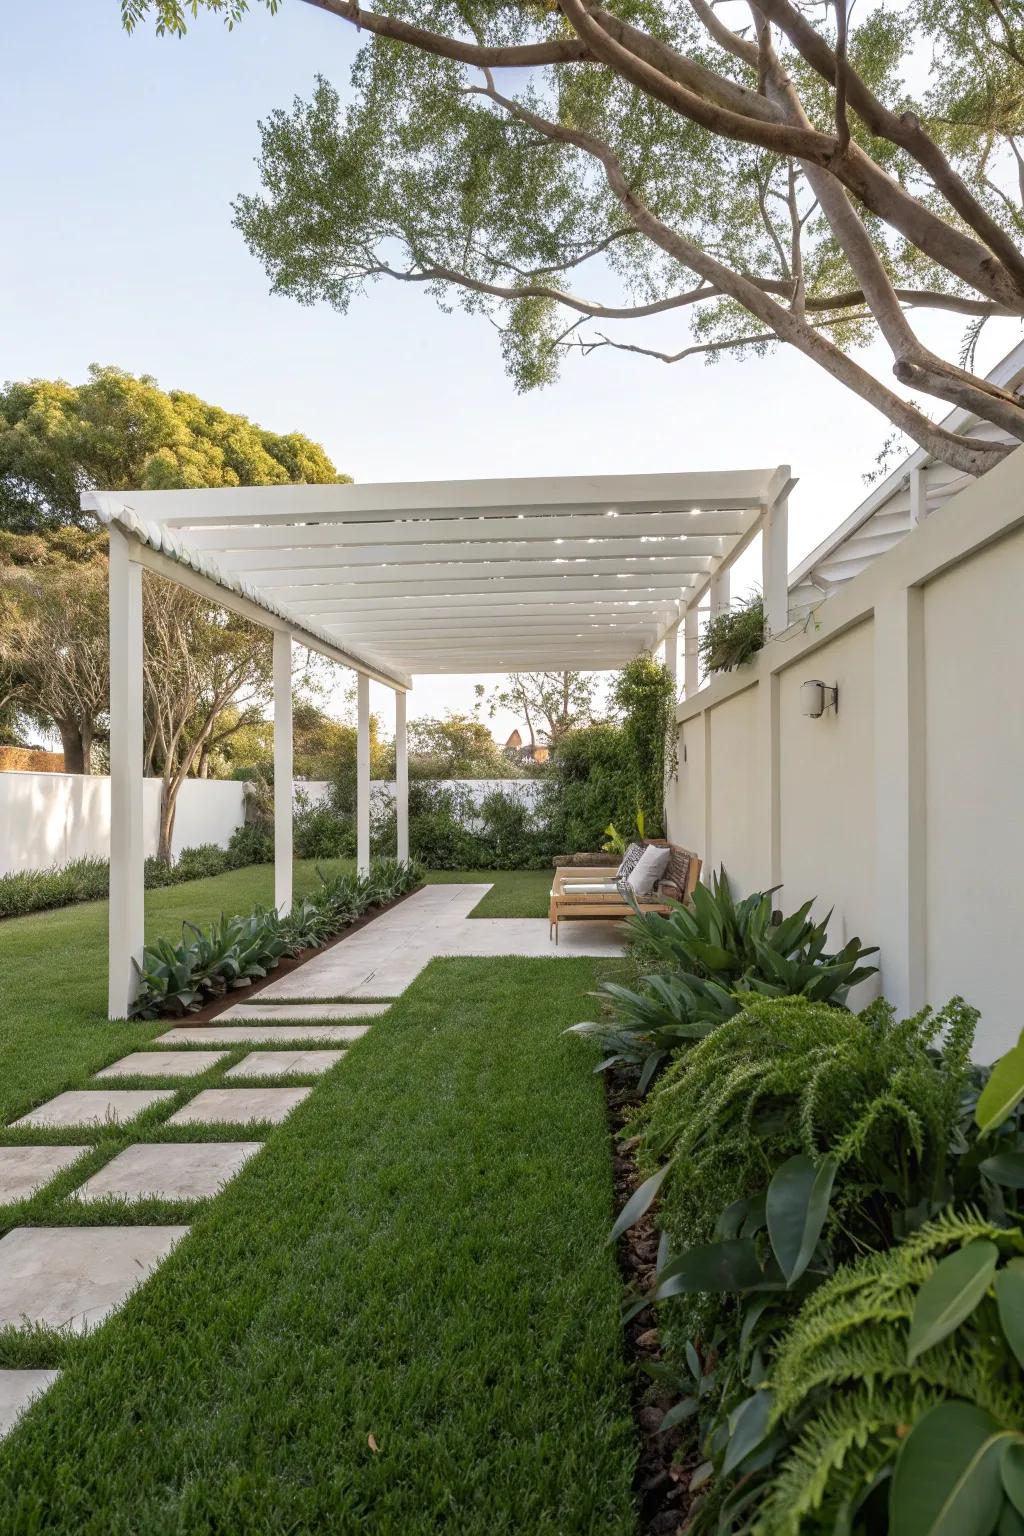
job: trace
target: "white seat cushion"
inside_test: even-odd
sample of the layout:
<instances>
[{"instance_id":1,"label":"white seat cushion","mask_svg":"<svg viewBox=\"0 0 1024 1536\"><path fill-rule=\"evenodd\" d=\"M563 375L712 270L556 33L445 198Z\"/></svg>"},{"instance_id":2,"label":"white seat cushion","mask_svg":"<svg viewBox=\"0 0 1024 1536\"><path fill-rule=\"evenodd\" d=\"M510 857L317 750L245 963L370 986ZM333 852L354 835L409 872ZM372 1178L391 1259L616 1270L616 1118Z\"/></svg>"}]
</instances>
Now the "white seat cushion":
<instances>
[{"instance_id":1,"label":"white seat cushion","mask_svg":"<svg viewBox=\"0 0 1024 1536\"><path fill-rule=\"evenodd\" d=\"M645 848L641 858L635 867L626 878L626 882L635 897L639 900L647 900L653 893L655 884L665 874L672 851L668 848L650 845Z\"/></svg>"}]
</instances>

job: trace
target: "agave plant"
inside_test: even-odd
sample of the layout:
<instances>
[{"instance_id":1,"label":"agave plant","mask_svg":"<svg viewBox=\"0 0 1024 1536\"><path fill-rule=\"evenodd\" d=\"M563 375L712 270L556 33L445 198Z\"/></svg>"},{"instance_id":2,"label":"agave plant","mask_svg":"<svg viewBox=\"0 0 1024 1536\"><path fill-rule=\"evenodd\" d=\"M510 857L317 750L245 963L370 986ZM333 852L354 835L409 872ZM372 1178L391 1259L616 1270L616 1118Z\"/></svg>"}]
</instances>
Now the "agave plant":
<instances>
[{"instance_id":1,"label":"agave plant","mask_svg":"<svg viewBox=\"0 0 1024 1536\"><path fill-rule=\"evenodd\" d=\"M778 886L735 902L723 868L708 887L696 886L691 908L676 906L668 916L635 911L626 924L633 951L656 968L642 978L639 991L605 982L597 995L612 1007L613 1023L603 1020L573 1026L575 1032L595 1039L607 1053L597 1070L619 1063L640 1067L642 1092L679 1045L701 1038L740 1009L744 995L752 992L767 996L801 996L843 1007L851 988L878 969L860 963L876 949L867 949L854 937L837 954L826 953L829 914L817 924L809 917L813 898L785 919L772 909Z\"/></svg>"}]
</instances>

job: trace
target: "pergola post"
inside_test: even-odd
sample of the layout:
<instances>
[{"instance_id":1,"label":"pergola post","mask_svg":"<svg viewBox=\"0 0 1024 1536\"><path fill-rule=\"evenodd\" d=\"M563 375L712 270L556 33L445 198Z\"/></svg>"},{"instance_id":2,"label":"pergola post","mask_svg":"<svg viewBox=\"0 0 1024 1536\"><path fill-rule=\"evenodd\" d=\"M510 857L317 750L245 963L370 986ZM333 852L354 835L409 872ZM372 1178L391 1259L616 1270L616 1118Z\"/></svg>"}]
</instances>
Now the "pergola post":
<instances>
[{"instance_id":1,"label":"pergola post","mask_svg":"<svg viewBox=\"0 0 1024 1536\"><path fill-rule=\"evenodd\" d=\"M291 909L293 893L293 738L292 711L292 637L287 631L275 630L273 635L274 753L274 870L275 905L280 915L285 916Z\"/></svg>"},{"instance_id":2,"label":"pergola post","mask_svg":"<svg viewBox=\"0 0 1024 1536\"><path fill-rule=\"evenodd\" d=\"M361 875L368 875L370 867L370 733L369 710L369 677L360 671L357 675L357 800L356 809L357 831L357 872Z\"/></svg>"},{"instance_id":3,"label":"pergola post","mask_svg":"<svg viewBox=\"0 0 1024 1536\"><path fill-rule=\"evenodd\" d=\"M699 629L699 614L697 606L687 607L684 620L684 689L686 699L692 699L699 687L699 658L698 651Z\"/></svg>"},{"instance_id":4,"label":"pergola post","mask_svg":"<svg viewBox=\"0 0 1024 1536\"><path fill-rule=\"evenodd\" d=\"M675 684L677 684L678 672L678 651L679 627L678 621L667 630L664 636L663 643L664 664Z\"/></svg>"},{"instance_id":5,"label":"pergola post","mask_svg":"<svg viewBox=\"0 0 1024 1536\"><path fill-rule=\"evenodd\" d=\"M408 752L407 739L406 693L397 689L395 693L396 819L396 856L400 862L407 862L409 858Z\"/></svg>"},{"instance_id":6,"label":"pergola post","mask_svg":"<svg viewBox=\"0 0 1024 1536\"><path fill-rule=\"evenodd\" d=\"M110 848L108 1014L113 1019L128 1017L138 987L133 961L141 959L144 940L143 747L143 648L142 567L132 559L130 538L112 524L109 547L110 723Z\"/></svg>"},{"instance_id":7,"label":"pergola post","mask_svg":"<svg viewBox=\"0 0 1024 1536\"><path fill-rule=\"evenodd\" d=\"M783 495L766 507L762 528L762 585L765 623L768 635L777 635L786 629L788 622L788 495Z\"/></svg>"},{"instance_id":8,"label":"pergola post","mask_svg":"<svg viewBox=\"0 0 1024 1536\"><path fill-rule=\"evenodd\" d=\"M710 587L711 618L715 619L730 609L731 591L730 568L726 566L721 566L712 577Z\"/></svg>"}]
</instances>

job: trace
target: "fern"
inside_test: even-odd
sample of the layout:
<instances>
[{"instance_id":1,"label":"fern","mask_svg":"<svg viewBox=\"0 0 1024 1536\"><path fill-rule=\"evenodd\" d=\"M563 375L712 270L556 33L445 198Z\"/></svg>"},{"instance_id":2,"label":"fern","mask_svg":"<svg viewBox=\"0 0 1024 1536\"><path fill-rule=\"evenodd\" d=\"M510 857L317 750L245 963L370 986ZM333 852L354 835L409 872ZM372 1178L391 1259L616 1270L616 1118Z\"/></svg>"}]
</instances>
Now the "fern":
<instances>
[{"instance_id":1,"label":"fern","mask_svg":"<svg viewBox=\"0 0 1024 1536\"><path fill-rule=\"evenodd\" d=\"M765 1484L763 1500L752 1528L760 1536L797 1536L851 1529L850 1519L870 1488L887 1474L909 1428L933 1405L950 1397L977 1404L1008 1426L1024 1421L1024 1379L997 1323L993 1301L984 1299L966 1324L907 1364L907 1333L917 1293L943 1255L980 1237L996 1243L1005 1259L1024 1253L1024 1232L997 1227L971 1211L944 1213L887 1253L873 1255L843 1270L805 1301L769 1369L776 1425L791 1426L791 1442Z\"/></svg>"}]
</instances>

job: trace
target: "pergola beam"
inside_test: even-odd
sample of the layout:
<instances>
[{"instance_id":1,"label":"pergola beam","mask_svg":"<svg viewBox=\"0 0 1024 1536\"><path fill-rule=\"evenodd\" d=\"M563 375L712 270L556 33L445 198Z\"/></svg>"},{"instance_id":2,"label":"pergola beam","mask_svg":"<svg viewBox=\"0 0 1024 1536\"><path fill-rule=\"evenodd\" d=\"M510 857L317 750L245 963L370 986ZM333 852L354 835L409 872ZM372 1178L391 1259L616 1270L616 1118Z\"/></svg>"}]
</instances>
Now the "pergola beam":
<instances>
[{"instance_id":1,"label":"pergola beam","mask_svg":"<svg viewBox=\"0 0 1024 1536\"><path fill-rule=\"evenodd\" d=\"M584 577L603 576L618 580L625 576L656 578L663 585L670 577L703 575L711 570L714 557L706 555L688 556L647 555L627 560L607 558L531 561L484 561L431 563L414 566L384 565L339 568L337 583L331 579L330 567L319 565L245 572L246 578L263 590L293 594L303 587L332 588L357 596L364 585L371 591L384 584L403 594L413 595L438 583L442 591L468 590L469 584L486 589L491 582L518 580L557 582L568 576Z\"/></svg>"},{"instance_id":2,"label":"pergola beam","mask_svg":"<svg viewBox=\"0 0 1024 1536\"><path fill-rule=\"evenodd\" d=\"M263 586L267 576L285 570L344 568L353 571L377 567L400 568L413 579L443 565L457 575L463 566L543 561L554 564L568 560L607 562L689 559L699 556L719 558L725 551L728 541L724 536L691 535L656 538L649 534L628 539L551 539L528 541L466 542L403 545L371 544L356 547L345 544L312 549L302 546L272 550L228 551L216 556L222 568L241 574Z\"/></svg>"}]
</instances>

